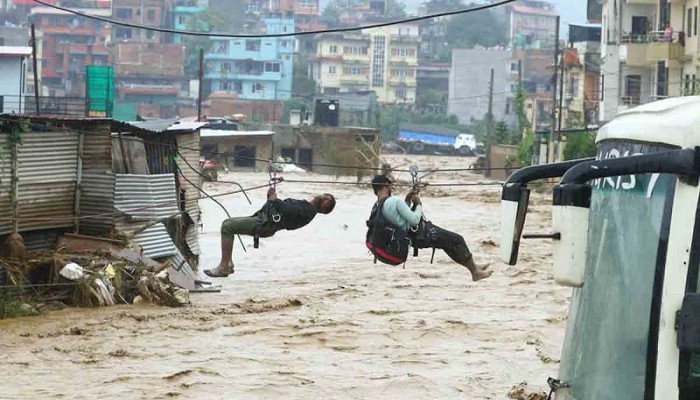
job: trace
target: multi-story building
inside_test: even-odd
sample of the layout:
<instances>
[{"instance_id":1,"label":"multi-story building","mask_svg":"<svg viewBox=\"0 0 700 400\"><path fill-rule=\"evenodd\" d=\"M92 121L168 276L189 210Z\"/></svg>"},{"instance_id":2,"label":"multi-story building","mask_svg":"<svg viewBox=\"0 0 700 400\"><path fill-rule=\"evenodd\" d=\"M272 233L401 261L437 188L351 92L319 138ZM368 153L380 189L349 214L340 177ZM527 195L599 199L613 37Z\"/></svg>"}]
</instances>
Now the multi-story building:
<instances>
[{"instance_id":1,"label":"multi-story building","mask_svg":"<svg viewBox=\"0 0 700 400\"><path fill-rule=\"evenodd\" d=\"M320 36L317 40L317 50L313 67L313 76L317 84L320 93L329 94L344 92L364 91L370 89L371 59L371 38L369 34L358 32L348 32L346 33L327 34Z\"/></svg>"},{"instance_id":2,"label":"multi-story building","mask_svg":"<svg viewBox=\"0 0 700 400\"><path fill-rule=\"evenodd\" d=\"M563 103L562 128L577 128L597 124L600 96L600 36L601 30L600 26L585 26L569 25L569 39L570 47L562 51L562 67Z\"/></svg>"},{"instance_id":3,"label":"multi-story building","mask_svg":"<svg viewBox=\"0 0 700 400\"><path fill-rule=\"evenodd\" d=\"M24 77L26 69L26 63L30 60L31 48L26 46L8 46L0 45L0 86L0 113L24 113L27 107L25 107L26 81Z\"/></svg>"},{"instance_id":4,"label":"multi-story building","mask_svg":"<svg viewBox=\"0 0 700 400\"><path fill-rule=\"evenodd\" d=\"M204 21L198 21L197 16L208 8L208 0L176 0L173 10L173 27L178 30L206 30L207 27ZM183 41L181 35L176 34L173 38L175 43L180 43Z\"/></svg>"},{"instance_id":5,"label":"multi-story building","mask_svg":"<svg viewBox=\"0 0 700 400\"><path fill-rule=\"evenodd\" d=\"M141 25L155 26L168 28L172 26L173 20L172 16L174 3L173 0L113 0L112 6L113 14L113 18L118 21ZM167 34L150 30L144 30L121 26L115 26L112 32L112 37L115 42L131 41L145 43L166 43L171 37Z\"/></svg>"},{"instance_id":6,"label":"multi-story building","mask_svg":"<svg viewBox=\"0 0 700 400\"><path fill-rule=\"evenodd\" d=\"M85 65L107 65L109 53L106 46L106 42L109 37L110 31L107 25L101 22L85 19L63 11L45 7L35 7L31 9L30 20L41 28L42 41L41 45L42 51L41 74L43 84L47 89L49 96L85 96ZM111 18L111 10L104 8L78 9L85 14Z\"/></svg>"},{"instance_id":7,"label":"multi-story building","mask_svg":"<svg viewBox=\"0 0 700 400\"><path fill-rule=\"evenodd\" d=\"M510 24L509 41L512 46L522 48L530 48L545 49L554 47L554 33L556 29L556 21L558 14L552 4L546 1L522 0L510 6Z\"/></svg>"},{"instance_id":8,"label":"multi-story building","mask_svg":"<svg viewBox=\"0 0 700 400\"><path fill-rule=\"evenodd\" d=\"M28 42L31 47L30 36L30 31L28 27L4 26L6 27L0 27L0 46L27 46ZM40 89L40 94L44 94L41 84L42 58L43 31L39 30L35 30L36 38L37 68L39 72L37 76ZM26 71L24 75L26 78L26 92L33 94L34 92L34 84L33 67L32 62L26 62Z\"/></svg>"},{"instance_id":9,"label":"multi-story building","mask_svg":"<svg viewBox=\"0 0 700 400\"><path fill-rule=\"evenodd\" d=\"M276 37L278 38L234 39L215 39L211 49L205 56L207 63L205 77L212 91L236 92L241 99L285 100L291 97L293 77L293 66L294 40L289 37ZM294 32L294 23L293 19L273 18L263 19L268 34Z\"/></svg>"},{"instance_id":10,"label":"multi-story building","mask_svg":"<svg viewBox=\"0 0 700 400\"><path fill-rule=\"evenodd\" d=\"M371 63L370 68L370 88L377 93L378 101L382 103L415 103L417 82L416 77L416 72L418 65L419 25L414 23L395 25L379 28L363 30L363 32L369 34L371 39L370 48Z\"/></svg>"},{"instance_id":11,"label":"multi-story building","mask_svg":"<svg viewBox=\"0 0 700 400\"><path fill-rule=\"evenodd\" d=\"M601 120L608 121L620 112L637 105L658 99L685 94L685 84L692 90L693 76L697 73L695 63L698 52L697 23L698 17L697 12L698 4L697 0L691 1L668 2L632 1L622 2L602 0L602 26L601 53L603 97L601 105Z\"/></svg>"},{"instance_id":12,"label":"multi-story building","mask_svg":"<svg viewBox=\"0 0 700 400\"><path fill-rule=\"evenodd\" d=\"M493 117L495 121L504 121L510 125L514 124L514 112L512 108L512 101L509 95L513 81L509 65L511 55L508 50L496 48L483 48L479 49L452 49L452 66L450 70L448 106L448 113L457 115L462 124L469 124L476 120L483 120L488 112L490 90L489 86L491 70L494 70L494 82L492 108Z\"/></svg>"}]
</instances>

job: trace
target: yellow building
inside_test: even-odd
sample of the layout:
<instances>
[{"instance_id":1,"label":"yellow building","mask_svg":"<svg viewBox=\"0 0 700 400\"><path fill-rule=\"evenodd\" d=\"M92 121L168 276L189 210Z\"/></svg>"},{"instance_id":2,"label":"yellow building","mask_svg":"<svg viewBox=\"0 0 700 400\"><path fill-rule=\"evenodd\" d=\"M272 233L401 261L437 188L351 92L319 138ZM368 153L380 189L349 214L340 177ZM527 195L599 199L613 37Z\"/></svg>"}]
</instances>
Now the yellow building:
<instances>
[{"instance_id":1,"label":"yellow building","mask_svg":"<svg viewBox=\"0 0 700 400\"><path fill-rule=\"evenodd\" d=\"M355 91L370 90L376 92L379 103L414 103L416 96L416 71L418 63L417 56L419 40L418 24L403 24L394 26L364 30L360 33L324 34L317 41L317 51L313 74L320 92L326 94Z\"/></svg>"}]
</instances>

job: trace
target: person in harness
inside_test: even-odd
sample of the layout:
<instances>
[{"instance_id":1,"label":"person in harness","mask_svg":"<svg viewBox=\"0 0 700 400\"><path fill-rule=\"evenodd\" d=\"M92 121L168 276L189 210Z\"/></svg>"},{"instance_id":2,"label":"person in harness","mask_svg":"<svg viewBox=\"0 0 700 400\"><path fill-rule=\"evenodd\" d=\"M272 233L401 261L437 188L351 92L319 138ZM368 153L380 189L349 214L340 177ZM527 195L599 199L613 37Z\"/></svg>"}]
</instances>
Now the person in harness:
<instances>
[{"instance_id":1,"label":"person in harness","mask_svg":"<svg viewBox=\"0 0 700 400\"><path fill-rule=\"evenodd\" d=\"M451 259L467 268L471 273L473 281L478 281L489 277L494 272L489 269L489 264L479 265L474 262L473 257L463 237L458 234L439 227L423 219L421 199L415 190L410 191L404 200L397 196L392 196L391 188L392 180L384 175L376 175L372 181L372 188L377 197L377 201L368 225L369 229L367 241L367 246L378 259L386 263L396 265L406 260L407 252L407 242L416 249L430 248L443 250ZM389 235L375 234L379 230L390 233ZM413 207L408 206L412 203Z\"/></svg>"},{"instance_id":2,"label":"person in harness","mask_svg":"<svg viewBox=\"0 0 700 400\"><path fill-rule=\"evenodd\" d=\"M231 218L224 220L221 227L221 260L217 267L202 271L208 276L214 278L222 278L234 273L234 264L232 260L232 253L235 235L244 235L253 236L256 249L259 237L265 238L270 237L280 230L296 230L310 223L318 213L327 214L333 211L336 203L334 196L330 194L318 195L309 201L292 199L281 200L277 198L276 189L272 186L268 191L266 204L252 216Z\"/></svg>"}]
</instances>

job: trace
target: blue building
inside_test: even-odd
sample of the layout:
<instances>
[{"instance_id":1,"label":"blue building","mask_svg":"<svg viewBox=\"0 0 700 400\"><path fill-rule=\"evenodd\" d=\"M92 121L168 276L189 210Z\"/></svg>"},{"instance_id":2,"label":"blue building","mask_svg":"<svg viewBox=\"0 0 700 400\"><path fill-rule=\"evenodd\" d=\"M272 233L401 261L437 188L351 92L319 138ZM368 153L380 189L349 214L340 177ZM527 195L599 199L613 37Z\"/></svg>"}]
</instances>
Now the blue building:
<instances>
[{"instance_id":1,"label":"blue building","mask_svg":"<svg viewBox=\"0 0 700 400\"><path fill-rule=\"evenodd\" d=\"M205 57L207 63L206 68L205 78L211 86L211 91L236 92L241 99L284 100L290 98L292 93L294 41L292 37L282 37L278 38L224 38L218 39L214 37L212 47ZM294 19L269 18L264 20L267 34L280 33L290 33L294 31Z\"/></svg>"},{"instance_id":2,"label":"blue building","mask_svg":"<svg viewBox=\"0 0 700 400\"><path fill-rule=\"evenodd\" d=\"M176 30L206 30L207 28L206 23L197 21L197 14L198 14L206 10L208 5L208 0L177 0L173 12L173 25ZM177 34L173 36L173 41L176 43L182 43L183 41L182 36Z\"/></svg>"}]
</instances>

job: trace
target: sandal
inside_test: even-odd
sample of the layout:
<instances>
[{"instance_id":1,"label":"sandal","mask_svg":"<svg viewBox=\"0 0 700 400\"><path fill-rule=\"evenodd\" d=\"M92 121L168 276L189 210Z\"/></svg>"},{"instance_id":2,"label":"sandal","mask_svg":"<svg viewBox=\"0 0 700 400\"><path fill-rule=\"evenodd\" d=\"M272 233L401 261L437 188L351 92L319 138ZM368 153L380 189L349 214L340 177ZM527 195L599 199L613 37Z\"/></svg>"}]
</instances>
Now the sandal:
<instances>
[{"instance_id":1,"label":"sandal","mask_svg":"<svg viewBox=\"0 0 700 400\"><path fill-rule=\"evenodd\" d=\"M226 274L222 274L213 270L203 270L203 273L208 276L212 278L225 278L232 274L233 274L233 272Z\"/></svg>"}]
</instances>

